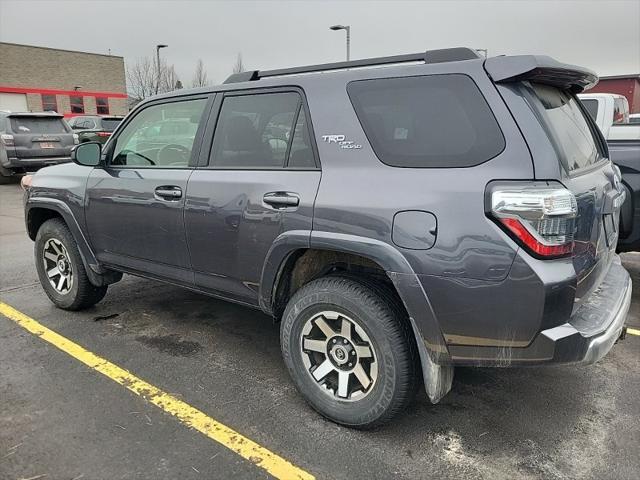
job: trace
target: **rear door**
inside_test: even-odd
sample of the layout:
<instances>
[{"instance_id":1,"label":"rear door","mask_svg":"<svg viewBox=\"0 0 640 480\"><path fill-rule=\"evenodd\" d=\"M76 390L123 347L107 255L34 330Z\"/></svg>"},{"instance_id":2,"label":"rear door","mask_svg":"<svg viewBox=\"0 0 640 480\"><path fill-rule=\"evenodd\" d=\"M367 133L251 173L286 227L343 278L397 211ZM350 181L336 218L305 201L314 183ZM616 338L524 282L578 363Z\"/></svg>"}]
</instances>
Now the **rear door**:
<instances>
[{"instance_id":1,"label":"rear door","mask_svg":"<svg viewBox=\"0 0 640 480\"><path fill-rule=\"evenodd\" d=\"M185 236L183 213L187 183L194 167L204 126L202 120L210 106L208 95L155 102L142 108L133 115L109 144L105 167L94 169L88 179L86 191L86 222L91 242L97 257L101 262L149 275L192 285L193 279Z\"/></svg>"},{"instance_id":2,"label":"rear door","mask_svg":"<svg viewBox=\"0 0 640 480\"><path fill-rule=\"evenodd\" d=\"M69 157L71 149L74 144L73 134L64 121L62 116L46 115L10 115L9 120L12 133L14 137L15 153L18 158L32 159L46 157Z\"/></svg>"},{"instance_id":3,"label":"rear door","mask_svg":"<svg viewBox=\"0 0 640 480\"><path fill-rule=\"evenodd\" d=\"M526 82L523 86L523 91L541 122L560 162L559 179L576 197L578 208L575 236L574 266L578 276L576 300L584 298L596 287L607 270L615 254L619 225L619 212L624 195L621 188L619 172L609 160L606 144L592 118L574 94L554 86ZM534 158L538 164L544 159ZM536 171L543 170L536 165Z\"/></svg>"},{"instance_id":4,"label":"rear door","mask_svg":"<svg viewBox=\"0 0 640 480\"><path fill-rule=\"evenodd\" d=\"M195 171L189 180L185 210L187 236L196 283L199 287L245 303L257 305L261 272L269 250L280 235L291 230L310 232L312 227L313 207L321 175L307 109L302 91L293 88L229 93L220 96L212 114L210 143L207 149L203 146L203 166ZM218 118L213 135L213 121Z\"/></svg>"}]
</instances>

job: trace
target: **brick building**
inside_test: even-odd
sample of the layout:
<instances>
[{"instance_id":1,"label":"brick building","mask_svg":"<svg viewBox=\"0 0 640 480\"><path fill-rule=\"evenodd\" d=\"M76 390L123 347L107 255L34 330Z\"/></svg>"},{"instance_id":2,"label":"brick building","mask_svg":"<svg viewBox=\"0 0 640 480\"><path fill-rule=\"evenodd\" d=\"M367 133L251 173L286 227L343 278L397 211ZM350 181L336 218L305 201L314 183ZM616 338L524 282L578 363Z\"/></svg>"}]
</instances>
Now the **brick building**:
<instances>
[{"instance_id":1,"label":"brick building","mask_svg":"<svg viewBox=\"0 0 640 480\"><path fill-rule=\"evenodd\" d=\"M114 115L124 115L128 112L124 63L123 57L0 42L0 110L21 111L55 111L68 117L85 114Z\"/></svg>"},{"instance_id":2,"label":"brick building","mask_svg":"<svg viewBox=\"0 0 640 480\"><path fill-rule=\"evenodd\" d=\"M598 84L588 91L590 93L614 93L622 95L626 97L628 101L631 113L640 113L640 74L625 75L609 76L600 77Z\"/></svg>"}]
</instances>

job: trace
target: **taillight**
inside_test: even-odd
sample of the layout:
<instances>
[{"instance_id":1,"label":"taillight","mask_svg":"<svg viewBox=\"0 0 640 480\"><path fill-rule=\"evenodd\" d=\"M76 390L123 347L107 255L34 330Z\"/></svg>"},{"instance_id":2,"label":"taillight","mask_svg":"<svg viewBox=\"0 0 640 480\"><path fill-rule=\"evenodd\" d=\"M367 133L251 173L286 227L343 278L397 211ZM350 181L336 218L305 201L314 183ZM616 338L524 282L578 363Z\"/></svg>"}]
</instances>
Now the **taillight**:
<instances>
[{"instance_id":1,"label":"taillight","mask_svg":"<svg viewBox=\"0 0 640 480\"><path fill-rule=\"evenodd\" d=\"M571 255L574 248L574 235L576 226L577 204L575 197L569 190L563 188L545 187L524 187L520 188L501 188L491 191L491 214L505 229L509 234L536 256L547 258L555 258Z\"/></svg>"},{"instance_id":2,"label":"taillight","mask_svg":"<svg viewBox=\"0 0 640 480\"><path fill-rule=\"evenodd\" d=\"M111 136L111 132L97 132L97 136L102 137L107 137Z\"/></svg>"},{"instance_id":3,"label":"taillight","mask_svg":"<svg viewBox=\"0 0 640 480\"><path fill-rule=\"evenodd\" d=\"M14 139L13 135L7 134L4 134L0 135L0 141L6 146L14 146Z\"/></svg>"}]
</instances>

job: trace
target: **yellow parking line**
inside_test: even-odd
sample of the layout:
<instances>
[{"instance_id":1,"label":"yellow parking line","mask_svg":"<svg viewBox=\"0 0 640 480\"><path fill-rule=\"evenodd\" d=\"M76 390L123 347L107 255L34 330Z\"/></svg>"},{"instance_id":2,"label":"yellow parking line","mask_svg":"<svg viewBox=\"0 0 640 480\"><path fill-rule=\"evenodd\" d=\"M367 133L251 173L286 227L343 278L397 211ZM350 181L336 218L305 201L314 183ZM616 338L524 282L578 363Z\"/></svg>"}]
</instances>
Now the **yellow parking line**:
<instances>
[{"instance_id":1,"label":"yellow parking line","mask_svg":"<svg viewBox=\"0 0 640 480\"><path fill-rule=\"evenodd\" d=\"M185 425L195 429L271 474L277 479L315 479L313 475L295 466L286 460L195 408L137 377L126 370L87 350L70 340L49 329L33 319L0 301L0 313L23 328L100 373L172 415Z\"/></svg>"},{"instance_id":2,"label":"yellow parking line","mask_svg":"<svg viewBox=\"0 0 640 480\"><path fill-rule=\"evenodd\" d=\"M627 328L627 333L633 335L640 336L640 330L638 329L631 328Z\"/></svg>"}]
</instances>

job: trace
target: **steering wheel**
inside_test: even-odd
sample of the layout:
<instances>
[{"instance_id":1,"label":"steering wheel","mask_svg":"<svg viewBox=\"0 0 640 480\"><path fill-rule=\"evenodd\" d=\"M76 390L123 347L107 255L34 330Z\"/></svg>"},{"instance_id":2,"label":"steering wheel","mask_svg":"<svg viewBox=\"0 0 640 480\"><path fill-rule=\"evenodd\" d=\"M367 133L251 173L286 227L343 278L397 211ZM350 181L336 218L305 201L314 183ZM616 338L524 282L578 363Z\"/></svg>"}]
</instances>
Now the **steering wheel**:
<instances>
[{"instance_id":1,"label":"steering wheel","mask_svg":"<svg viewBox=\"0 0 640 480\"><path fill-rule=\"evenodd\" d=\"M184 146L177 144L168 144L160 149L157 156L158 163L166 165L171 164L187 164L191 155L191 150Z\"/></svg>"},{"instance_id":2,"label":"steering wheel","mask_svg":"<svg viewBox=\"0 0 640 480\"><path fill-rule=\"evenodd\" d=\"M142 154L138 152L132 150L128 150L126 149L121 151L118 155L119 158L122 154L125 158L125 163L121 163L122 165L126 165L127 164L126 159L126 157L130 154L134 155L139 158L147 162L151 165L155 166L156 164L154 161ZM119 163L114 163L117 164L121 164Z\"/></svg>"}]
</instances>

